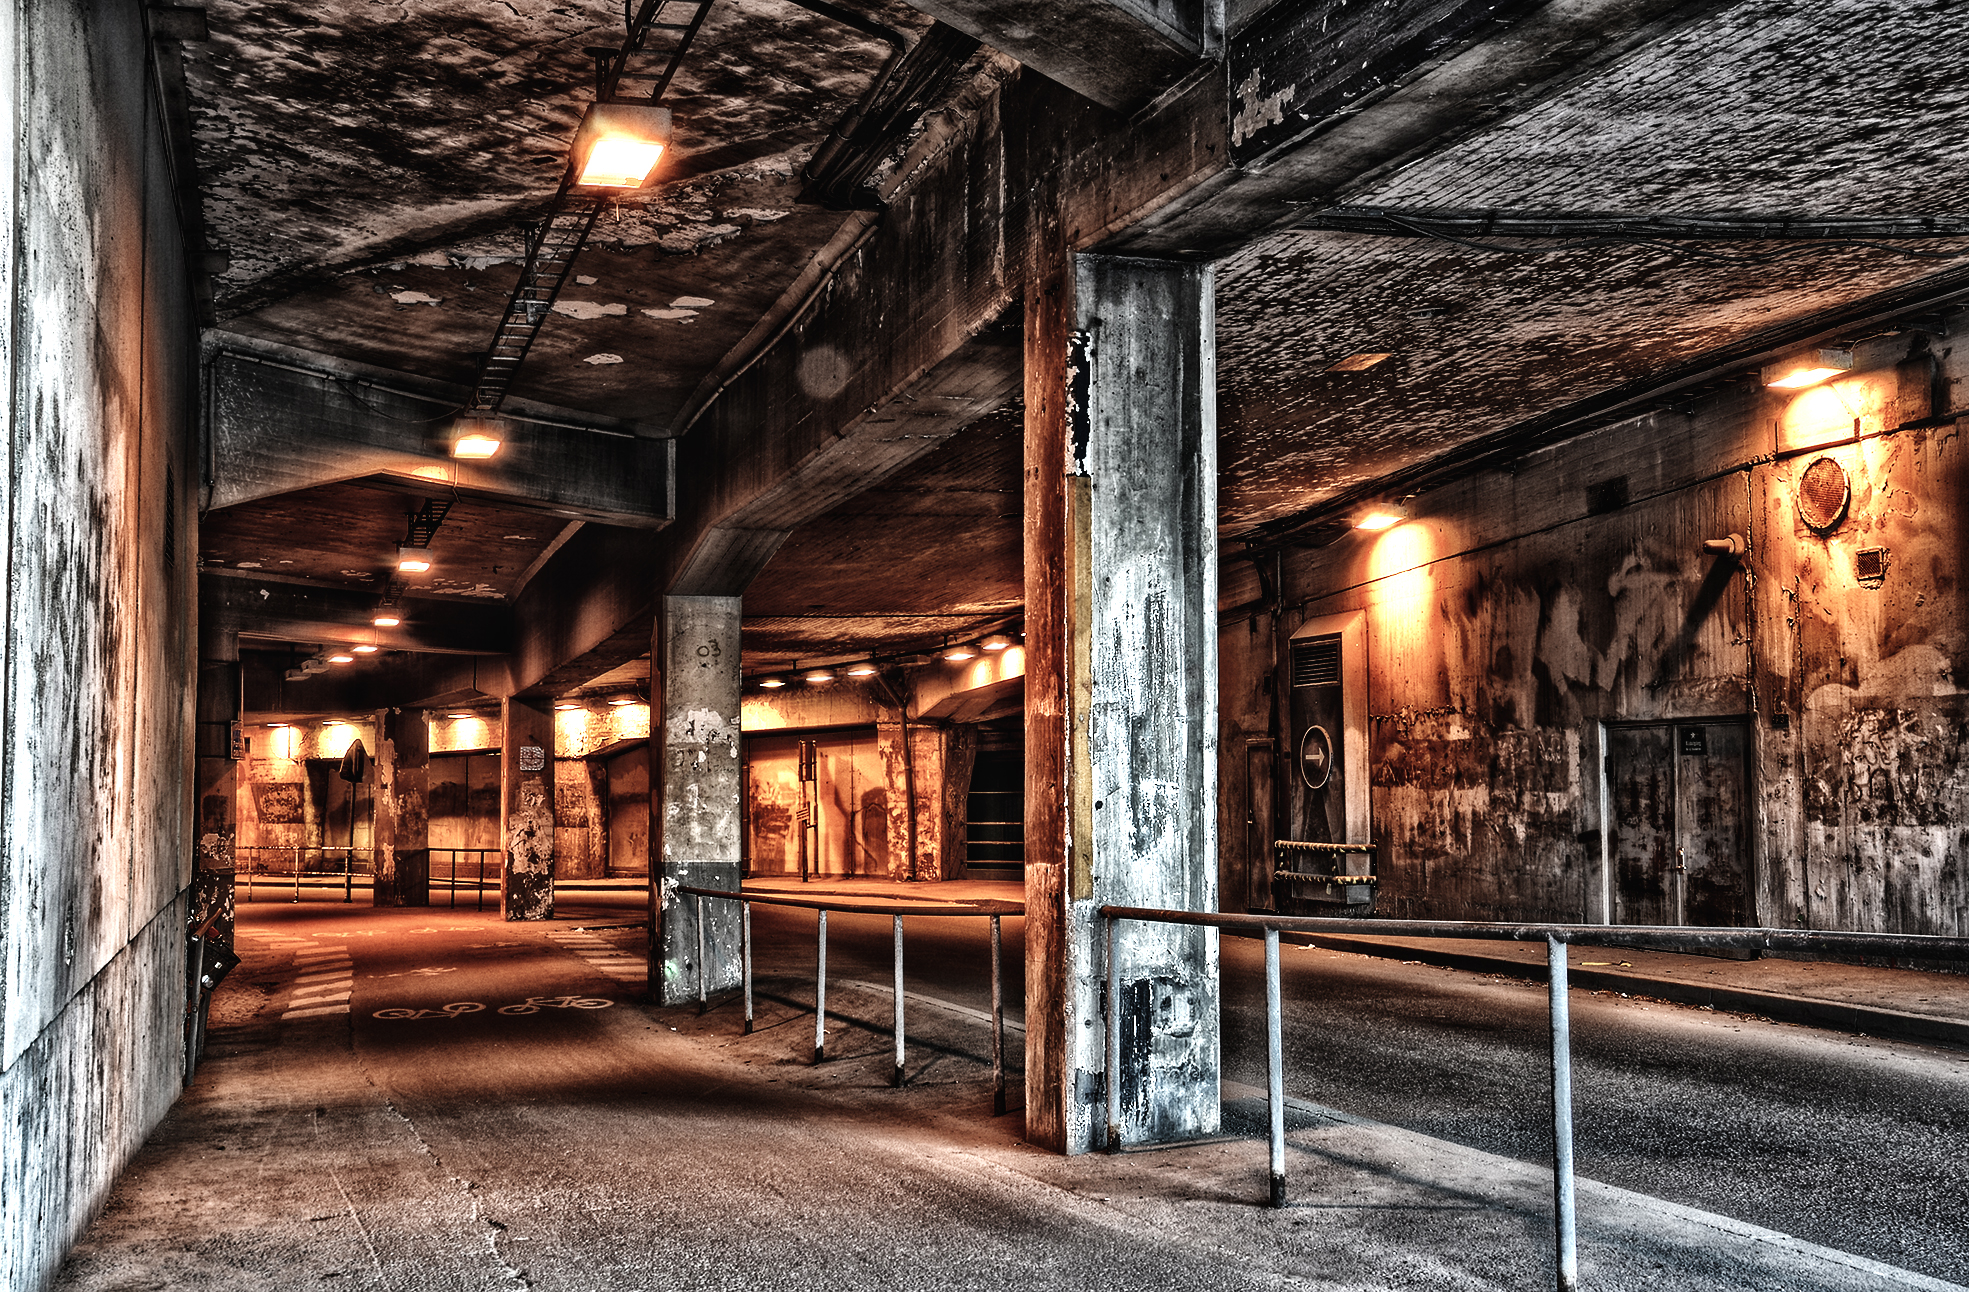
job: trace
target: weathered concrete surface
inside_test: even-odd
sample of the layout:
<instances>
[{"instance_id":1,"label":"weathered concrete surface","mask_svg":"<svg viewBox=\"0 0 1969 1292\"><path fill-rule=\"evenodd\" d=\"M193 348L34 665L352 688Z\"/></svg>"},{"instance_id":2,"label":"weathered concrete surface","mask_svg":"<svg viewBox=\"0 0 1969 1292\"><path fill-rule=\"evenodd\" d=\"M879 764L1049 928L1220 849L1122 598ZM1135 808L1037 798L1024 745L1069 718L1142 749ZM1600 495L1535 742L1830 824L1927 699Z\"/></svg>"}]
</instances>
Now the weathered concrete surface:
<instances>
[{"instance_id":1,"label":"weathered concrete surface","mask_svg":"<svg viewBox=\"0 0 1969 1292\"><path fill-rule=\"evenodd\" d=\"M387 473L451 485L463 493L579 519L623 526L657 528L669 522L674 492L672 449L668 442L514 420L496 456L485 461L462 461L451 455L452 422L438 405L347 379L327 356L319 356L317 371L303 372L220 347L206 359L208 411L208 508L223 508L340 481Z\"/></svg>"},{"instance_id":2,"label":"weathered concrete surface","mask_svg":"<svg viewBox=\"0 0 1969 1292\"><path fill-rule=\"evenodd\" d=\"M742 851L740 681L741 600L737 597L664 597L655 632L662 721L654 736L651 793L655 861L651 876L656 936L650 951L651 995L662 1004L694 999L702 972L708 990L723 990L740 982L740 915L736 903L706 900L702 908L704 960L699 963L699 899L673 892L678 885L724 890L740 888Z\"/></svg>"},{"instance_id":3,"label":"weathered concrete surface","mask_svg":"<svg viewBox=\"0 0 1969 1292\"><path fill-rule=\"evenodd\" d=\"M1059 918L1055 959L1029 961L1027 978L1052 980L1064 1018L1064 1050L1057 1061L1028 1053L1028 1108L1069 1153L1085 1151L1106 1139L1102 1080L1120 1083L1122 1142L1178 1138L1215 1131L1218 1116L1217 941L1209 931L1124 924L1118 943L1123 1013L1120 1071L1109 1071L1102 1018L1106 952L1096 908L1105 903L1210 910L1216 908L1217 721L1214 342L1211 271L1192 265L1076 257L1070 297L1074 330L1065 370L1064 487L1055 493L1063 588L1042 594L1063 604L1046 657L1063 662L1063 721L1042 733L1067 747L1043 762L1074 769L1059 808L1068 822L1062 892L1033 881L1034 839L1052 842L1034 828L1032 802L1058 787L1034 781L1034 730L1028 716L1028 951L1043 941L1031 929ZM1028 665L1036 675L1036 623L1028 618ZM1060 428L1050 418L1029 432L1036 439ZM1029 459L1029 474L1051 464Z\"/></svg>"},{"instance_id":4,"label":"weathered concrete surface","mask_svg":"<svg viewBox=\"0 0 1969 1292\"><path fill-rule=\"evenodd\" d=\"M1162 3L1133 3L1127 0L1075 0L1034 3L1029 0L914 0L915 6L1103 105L1124 112L1155 98L1217 49L1222 37L1222 7L1202 0L1166 0Z\"/></svg>"},{"instance_id":5,"label":"weathered concrete surface","mask_svg":"<svg viewBox=\"0 0 1969 1292\"><path fill-rule=\"evenodd\" d=\"M501 886L501 911L508 921L552 919L554 909L555 843L553 740L552 710L510 697L502 703L501 758L501 834L504 862Z\"/></svg>"},{"instance_id":6,"label":"weathered concrete surface","mask_svg":"<svg viewBox=\"0 0 1969 1292\"><path fill-rule=\"evenodd\" d=\"M191 301L140 7L7 3L0 12L0 284L0 436L8 574L0 656L0 1127L0 1286L41 1287L105 1195L113 1176L168 1107L183 1082L186 889L194 856L193 701L199 666L192 607L196 461L188 435L195 406Z\"/></svg>"},{"instance_id":7,"label":"weathered concrete surface","mask_svg":"<svg viewBox=\"0 0 1969 1292\"><path fill-rule=\"evenodd\" d=\"M1369 623L1372 808L1383 912L1460 918L1601 919L1615 881L1602 842L1609 825L1603 724L1736 718L1750 722L1749 916L1779 926L1961 934L1967 908L1962 681L1969 664L1958 576L1964 479L1959 413L1968 369L1958 347L1911 331L1870 343L1852 375L1794 396L1745 383L1524 458L1513 471L1480 471L1421 495L1410 522L1377 537L1356 533L1318 551L1285 553L1282 633L1311 616L1362 609ZM1228 629L1225 742L1264 737L1271 722L1264 615ZM1823 534L1806 525L1797 506L1804 471L1822 457L1841 464L1852 496L1842 520ZM1704 554L1701 543L1737 532L1750 542L1742 560ZM1252 864L1225 848L1227 874Z\"/></svg>"},{"instance_id":8,"label":"weathered concrete surface","mask_svg":"<svg viewBox=\"0 0 1969 1292\"><path fill-rule=\"evenodd\" d=\"M377 741L373 767L375 779L373 904L380 906L429 906L430 855L429 844L429 727L426 713L415 710L388 710L376 714Z\"/></svg>"}]
</instances>

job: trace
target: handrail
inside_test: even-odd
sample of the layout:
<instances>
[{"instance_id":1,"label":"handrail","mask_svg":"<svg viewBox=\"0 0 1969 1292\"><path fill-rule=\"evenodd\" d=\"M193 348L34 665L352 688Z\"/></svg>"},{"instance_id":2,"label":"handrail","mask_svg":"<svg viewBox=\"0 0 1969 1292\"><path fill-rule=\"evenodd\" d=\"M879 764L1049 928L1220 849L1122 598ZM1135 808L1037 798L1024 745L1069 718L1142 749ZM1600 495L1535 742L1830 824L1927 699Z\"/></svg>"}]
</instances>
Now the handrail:
<instances>
[{"instance_id":1,"label":"handrail","mask_svg":"<svg viewBox=\"0 0 1969 1292\"><path fill-rule=\"evenodd\" d=\"M1818 952L1943 960L1969 960L1969 938L1906 934L1735 927L1603 925L1514 922L1447 921L1243 914L1102 906L1102 916L1240 930L1321 933L1371 933L1393 936L1477 939L1543 942L1550 938L1566 944L1700 953L1715 950L1759 950Z\"/></svg>"},{"instance_id":2,"label":"handrail","mask_svg":"<svg viewBox=\"0 0 1969 1292\"><path fill-rule=\"evenodd\" d=\"M890 915L893 921L893 989L895 1053L891 1084L900 1088L905 1082L904 945L903 918L930 916L977 916L990 918L993 1086L993 1115L1002 1115L1006 1108L1003 1027L1001 920L1006 915L1024 915L1023 904L987 899L970 903L927 906L917 902L855 902L677 885L669 891L696 897L697 992L700 1015L708 1008L707 967L704 904L705 899L738 901L741 908L741 952L745 1034L751 1034L754 1026L751 938L751 905L758 904L817 910L816 995L814 1064L825 1060L827 914L831 911L859 914Z\"/></svg>"},{"instance_id":3,"label":"handrail","mask_svg":"<svg viewBox=\"0 0 1969 1292\"><path fill-rule=\"evenodd\" d=\"M1555 1263L1559 1292L1574 1292L1577 1268L1567 948L1570 944L1697 952L1724 949L1796 950L1946 960L1969 960L1969 939L1922 935L1772 929L1586 925L1460 921L1396 920L1237 914L1105 905L1097 913L1105 921L1107 1149L1120 1151L1120 985L1117 927L1121 920L1208 927L1227 932L1260 931L1264 939L1268 1061L1270 1205L1285 1206L1283 1059L1279 939L1281 932L1360 934L1365 930L1401 936L1545 942L1547 951L1552 1081Z\"/></svg>"}]
</instances>

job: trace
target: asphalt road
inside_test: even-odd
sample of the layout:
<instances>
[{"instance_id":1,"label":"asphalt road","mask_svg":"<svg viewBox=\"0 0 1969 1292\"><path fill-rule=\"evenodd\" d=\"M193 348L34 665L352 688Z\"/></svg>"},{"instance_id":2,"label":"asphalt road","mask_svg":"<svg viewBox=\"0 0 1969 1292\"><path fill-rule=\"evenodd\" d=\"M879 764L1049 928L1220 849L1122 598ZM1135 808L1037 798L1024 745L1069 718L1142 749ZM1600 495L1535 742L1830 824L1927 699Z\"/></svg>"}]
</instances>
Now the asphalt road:
<instances>
[{"instance_id":1,"label":"asphalt road","mask_svg":"<svg viewBox=\"0 0 1969 1292\"><path fill-rule=\"evenodd\" d=\"M1670 1004L1574 990L1572 997L1576 1168L1581 1175L1953 1281L1969 1283L1969 1054L1937 1047L1885 1042ZM1550 1162L1550 1060L1546 989L1542 985L1303 947L1282 947L1286 1081L1292 1095L1453 1142L1532 1162ZM1262 942L1224 938L1225 1077L1262 1087L1265 1081Z\"/></svg>"},{"instance_id":2,"label":"asphalt road","mask_svg":"<svg viewBox=\"0 0 1969 1292\"><path fill-rule=\"evenodd\" d=\"M1887 1042L1662 1002L1573 991L1576 1167L1583 1176L1952 1281L1969 1283L1969 1054L1943 1047ZM1549 1164L1551 1144L1548 1003L1543 985L1291 945L1282 948L1288 1093L1296 1097L1456 1143L1529 1162ZM906 920L907 988L980 1009L989 1006L988 957L982 920ZM1261 942L1224 938L1224 1077L1261 1088L1266 1084ZM830 977L887 983L891 967L886 917L830 915ZM776 967L810 973L813 913L755 907L755 926ZM1022 919L1005 923L1008 1018L1023 999Z\"/></svg>"}]
</instances>

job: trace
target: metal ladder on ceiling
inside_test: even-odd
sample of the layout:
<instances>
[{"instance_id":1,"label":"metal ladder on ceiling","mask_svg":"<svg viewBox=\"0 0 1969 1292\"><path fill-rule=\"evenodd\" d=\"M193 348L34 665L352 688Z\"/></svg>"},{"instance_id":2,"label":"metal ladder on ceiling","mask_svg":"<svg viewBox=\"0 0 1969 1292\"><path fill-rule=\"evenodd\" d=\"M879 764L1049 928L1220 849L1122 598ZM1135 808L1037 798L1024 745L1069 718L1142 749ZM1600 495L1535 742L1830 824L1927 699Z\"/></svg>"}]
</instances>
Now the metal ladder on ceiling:
<instances>
[{"instance_id":1,"label":"metal ladder on ceiling","mask_svg":"<svg viewBox=\"0 0 1969 1292\"><path fill-rule=\"evenodd\" d=\"M546 216L529 235L526 261L490 345L480 362L467 412L484 415L497 412L569 275L608 197L572 193L573 169L569 166ZM596 102L656 103L665 95L715 0L642 0L621 47L589 50L596 58ZM647 87L645 92L624 94L624 82ZM653 65L649 71L634 70L645 59ZM647 49L653 37L664 43Z\"/></svg>"}]
</instances>

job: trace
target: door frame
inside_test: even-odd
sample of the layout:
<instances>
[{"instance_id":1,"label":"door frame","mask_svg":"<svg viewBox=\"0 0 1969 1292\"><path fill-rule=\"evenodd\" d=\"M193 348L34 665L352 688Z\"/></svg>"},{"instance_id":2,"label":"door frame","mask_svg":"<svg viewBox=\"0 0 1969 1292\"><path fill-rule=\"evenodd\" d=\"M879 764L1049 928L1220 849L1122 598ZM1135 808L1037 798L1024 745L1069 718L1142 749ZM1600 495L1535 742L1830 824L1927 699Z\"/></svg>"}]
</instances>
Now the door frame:
<instances>
[{"instance_id":1,"label":"door frame","mask_svg":"<svg viewBox=\"0 0 1969 1292\"><path fill-rule=\"evenodd\" d=\"M1742 833L1750 914L1759 928L1766 923L1761 840L1757 811L1757 753L1755 743L1757 726L1754 713L1741 713L1630 719L1600 719L1596 725L1600 854L1598 883L1599 917L1596 923L1612 927L1615 878L1612 856L1612 820L1610 784L1610 731L1657 727L1733 725L1743 730L1744 814ZM1675 798L1680 799L1680 753L1675 756Z\"/></svg>"}]
</instances>

